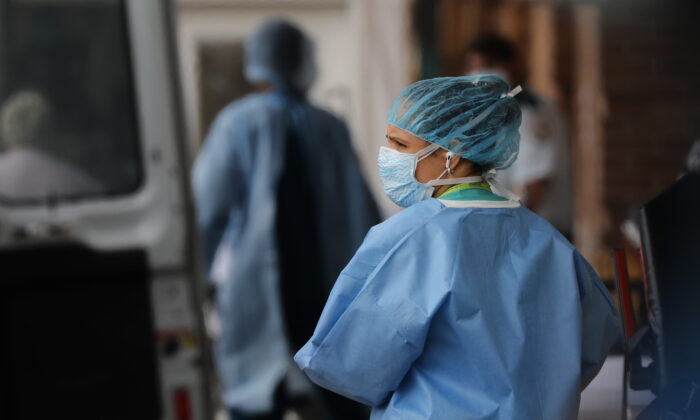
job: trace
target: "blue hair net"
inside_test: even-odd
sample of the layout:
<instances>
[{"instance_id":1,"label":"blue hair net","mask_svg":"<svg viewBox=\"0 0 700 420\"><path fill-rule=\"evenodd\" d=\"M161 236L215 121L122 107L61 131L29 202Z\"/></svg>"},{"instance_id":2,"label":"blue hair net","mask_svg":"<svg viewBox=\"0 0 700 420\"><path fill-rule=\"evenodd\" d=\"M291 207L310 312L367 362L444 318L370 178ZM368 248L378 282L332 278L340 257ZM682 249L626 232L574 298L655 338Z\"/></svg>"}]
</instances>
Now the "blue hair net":
<instances>
[{"instance_id":1,"label":"blue hair net","mask_svg":"<svg viewBox=\"0 0 700 420\"><path fill-rule=\"evenodd\" d=\"M264 82L272 84L274 88L281 90L291 90L300 93L305 93L313 83L316 73L313 57L313 44L299 28L291 23L280 19L273 19L263 23L245 43L245 76L251 82Z\"/></svg>"},{"instance_id":2,"label":"blue hair net","mask_svg":"<svg viewBox=\"0 0 700 420\"><path fill-rule=\"evenodd\" d=\"M496 75L487 74L474 76L436 78L419 81L405 88L395 99L388 114L388 123L409 132L426 141L437 144L457 155L481 165L484 170L508 168L517 157L520 138L518 130L521 122L521 112L518 103L509 93L509 86L502 78Z\"/></svg>"}]
</instances>

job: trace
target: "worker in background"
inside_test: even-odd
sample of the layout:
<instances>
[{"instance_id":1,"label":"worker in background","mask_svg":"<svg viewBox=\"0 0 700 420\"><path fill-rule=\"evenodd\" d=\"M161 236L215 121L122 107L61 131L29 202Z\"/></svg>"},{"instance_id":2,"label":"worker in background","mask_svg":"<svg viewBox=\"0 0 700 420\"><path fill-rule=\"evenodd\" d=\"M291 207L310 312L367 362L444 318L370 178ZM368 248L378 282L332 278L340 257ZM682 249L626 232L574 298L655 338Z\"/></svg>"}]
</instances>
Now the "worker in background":
<instances>
[{"instance_id":1,"label":"worker in background","mask_svg":"<svg viewBox=\"0 0 700 420\"><path fill-rule=\"evenodd\" d=\"M21 90L9 96L0 108L0 139L4 143L0 148L0 200L13 201L41 201L59 198L73 198L106 192L105 186L84 171L61 158L61 147L66 147L60 143L51 129L51 107L44 95L34 90Z\"/></svg>"},{"instance_id":2,"label":"worker in background","mask_svg":"<svg viewBox=\"0 0 700 420\"><path fill-rule=\"evenodd\" d=\"M525 87L523 92L517 96L522 112L520 152L518 158L509 169L502 172L499 177L503 184L519 195L525 205L550 222L568 238L571 238L572 226L572 200L569 140L563 117L555 105ZM465 74L497 74L513 85L523 84L521 65L516 49L510 41L497 35L484 35L474 40L468 47L465 56Z\"/></svg>"},{"instance_id":3,"label":"worker in background","mask_svg":"<svg viewBox=\"0 0 700 420\"><path fill-rule=\"evenodd\" d=\"M468 77L426 79L408 86L396 98L388 114L387 146L380 149L378 166L386 195L405 209L372 229L337 281L312 338L294 358L313 382L372 406L372 419L412 419L431 420L466 419L572 419L577 417L580 393L600 370L611 346L620 339L617 311L609 293L590 265L560 233L544 220L520 204L520 200L494 180L494 171L507 168L517 157L521 111L506 81L493 74Z\"/></svg>"},{"instance_id":4,"label":"worker in background","mask_svg":"<svg viewBox=\"0 0 700 420\"><path fill-rule=\"evenodd\" d=\"M378 210L360 171L346 125L333 115L310 104L306 96L315 76L312 43L296 26L280 19L263 23L245 43L245 75L258 91L230 104L215 119L193 169L193 185L199 228L203 239L205 265L215 289L221 332L216 345L216 359L223 389L223 401L233 419L282 419L286 410L313 395L322 395L317 401L326 419L361 419L366 411L356 403L312 386L292 362L292 356L312 334L330 289L342 268L352 256L370 227L379 222Z\"/></svg>"}]
</instances>

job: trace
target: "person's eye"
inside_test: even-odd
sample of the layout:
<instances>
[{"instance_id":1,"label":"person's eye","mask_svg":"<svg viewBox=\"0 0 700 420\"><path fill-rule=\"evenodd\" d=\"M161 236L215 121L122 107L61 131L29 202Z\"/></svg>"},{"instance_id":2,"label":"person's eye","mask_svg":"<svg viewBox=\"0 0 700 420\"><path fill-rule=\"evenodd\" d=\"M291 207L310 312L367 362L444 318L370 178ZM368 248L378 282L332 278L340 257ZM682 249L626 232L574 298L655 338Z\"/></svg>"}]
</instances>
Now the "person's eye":
<instances>
[{"instance_id":1,"label":"person's eye","mask_svg":"<svg viewBox=\"0 0 700 420\"><path fill-rule=\"evenodd\" d=\"M389 144L392 144L398 147L399 148L407 148L407 145L397 140L393 137L389 137L387 134L386 138L388 139Z\"/></svg>"}]
</instances>

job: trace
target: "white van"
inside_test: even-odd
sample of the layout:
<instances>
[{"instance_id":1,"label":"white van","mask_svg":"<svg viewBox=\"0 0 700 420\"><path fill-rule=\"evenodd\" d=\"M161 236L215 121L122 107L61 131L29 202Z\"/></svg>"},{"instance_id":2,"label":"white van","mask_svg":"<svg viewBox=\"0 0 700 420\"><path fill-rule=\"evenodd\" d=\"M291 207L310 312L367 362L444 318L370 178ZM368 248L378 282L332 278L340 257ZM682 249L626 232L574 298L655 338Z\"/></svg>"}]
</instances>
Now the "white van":
<instances>
[{"instance_id":1,"label":"white van","mask_svg":"<svg viewBox=\"0 0 700 420\"><path fill-rule=\"evenodd\" d=\"M149 419L195 420L212 418L209 386L211 365L201 314L202 294L198 274L187 160L183 134L170 1L159 0L0 0L0 419Z\"/></svg>"}]
</instances>

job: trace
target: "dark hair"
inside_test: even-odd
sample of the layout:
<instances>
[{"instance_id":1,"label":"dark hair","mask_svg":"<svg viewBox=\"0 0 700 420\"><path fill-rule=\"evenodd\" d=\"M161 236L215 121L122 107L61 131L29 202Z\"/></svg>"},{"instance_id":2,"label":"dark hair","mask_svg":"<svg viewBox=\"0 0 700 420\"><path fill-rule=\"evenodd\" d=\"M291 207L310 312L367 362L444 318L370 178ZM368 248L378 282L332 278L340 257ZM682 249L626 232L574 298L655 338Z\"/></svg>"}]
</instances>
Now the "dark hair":
<instances>
[{"instance_id":1,"label":"dark hair","mask_svg":"<svg viewBox=\"0 0 700 420\"><path fill-rule=\"evenodd\" d=\"M494 34L485 34L478 37L470 43L465 52L465 53L476 53L482 55L489 63L497 63L512 64L516 62L517 58L517 51L513 43L504 37Z\"/></svg>"}]
</instances>

